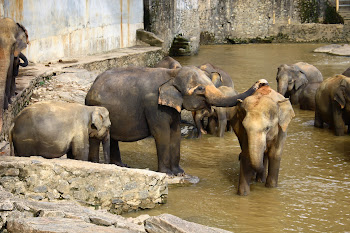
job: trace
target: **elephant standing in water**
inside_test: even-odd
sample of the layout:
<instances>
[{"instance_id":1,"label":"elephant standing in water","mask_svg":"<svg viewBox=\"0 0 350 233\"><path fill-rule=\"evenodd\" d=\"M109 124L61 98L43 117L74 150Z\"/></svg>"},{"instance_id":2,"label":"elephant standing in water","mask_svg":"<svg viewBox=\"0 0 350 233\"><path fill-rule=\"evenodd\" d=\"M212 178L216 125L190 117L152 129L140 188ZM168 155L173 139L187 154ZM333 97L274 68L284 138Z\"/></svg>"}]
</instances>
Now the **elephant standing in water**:
<instances>
[{"instance_id":1,"label":"elephant standing in water","mask_svg":"<svg viewBox=\"0 0 350 233\"><path fill-rule=\"evenodd\" d=\"M110 140L109 129L111 124L108 110L103 107L87 106L76 103L66 103L60 102L48 101L37 103L23 109L15 119L13 128L10 131L11 154L18 156L30 156L35 155L42 156L46 158L57 158L67 153L68 158L95 162L99 162L99 151L94 151L90 149L99 146L101 141L103 142L104 159L106 163L110 163Z\"/></svg>"},{"instance_id":2,"label":"elephant standing in water","mask_svg":"<svg viewBox=\"0 0 350 233\"><path fill-rule=\"evenodd\" d=\"M244 93L236 96L225 96L218 90L207 76L199 69L195 67L184 67L176 69L133 67L127 68L117 68L106 71L98 76L86 96L86 105L104 106L109 110L111 122L111 162L120 166L124 166L121 159L118 141L130 142L140 140L149 136L153 136L155 140L158 160L158 171L172 175L180 175L185 172L180 166L180 143L181 139L180 122L180 113L183 107L190 111L194 111L209 107L210 105L227 106L232 106L236 104L239 98L244 98L254 93L259 86L267 83L265 79L256 83Z\"/></svg>"},{"instance_id":3,"label":"elephant standing in water","mask_svg":"<svg viewBox=\"0 0 350 233\"><path fill-rule=\"evenodd\" d=\"M301 109L311 110L315 110L315 97L316 91L319 86L323 80L323 77L321 73L317 68L310 64L303 62L299 62L292 65L288 65L284 64L278 67L277 78L276 76L277 84L277 91L288 99L289 97L292 104L300 104Z\"/></svg>"},{"instance_id":4,"label":"elephant standing in water","mask_svg":"<svg viewBox=\"0 0 350 233\"><path fill-rule=\"evenodd\" d=\"M204 117L208 117L208 126L207 128L210 134L215 134L220 137L223 137L230 116L234 110L234 107L224 108L226 107L215 107L211 109L204 109L199 111L193 112L193 116L196 126L198 130L198 137L201 137L202 134L206 134L208 131L204 130L203 121ZM224 87L220 91L225 92L231 95L236 95L239 93L234 90L234 84L232 78L226 72L219 68L209 63L207 63L200 66L199 67L212 81L216 88Z\"/></svg>"},{"instance_id":5,"label":"elephant standing in water","mask_svg":"<svg viewBox=\"0 0 350 233\"><path fill-rule=\"evenodd\" d=\"M324 81L323 81L316 93L316 98L315 121L314 123L315 127L322 128L324 122L328 124L332 129L333 127L335 131L335 135L340 136L344 135L346 124L349 128L350 122L350 78L343 75L337 75ZM348 133L350 130L348 127Z\"/></svg>"},{"instance_id":6,"label":"elephant standing in water","mask_svg":"<svg viewBox=\"0 0 350 233\"><path fill-rule=\"evenodd\" d=\"M234 131L238 138L241 147L240 160L240 172L238 190L238 195L248 195L250 192L250 183L255 173L257 181L266 182L265 187L276 187L278 182L278 176L283 147L287 134L287 128L291 120L295 115L293 109L289 100L273 90L268 86L264 86L257 90L253 95L248 97L241 103L237 104L237 110L233 126ZM266 179L266 169L268 165L268 174Z\"/></svg>"},{"instance_id":7,"label":"elephant standing in water","mask_svg":"<svg viewBox=\"0 0 350 233\"><path fill-rule=\"evenodd\" d=\"M28 65L26 57L20 52L27 47L28 42L28 34L25 28L21 25L9 18L2 18L0 21L0 132L2 131L3 119L3 110L8 108L8 104L11 103L11 98L15 93L15 78L18 74L18 69L19 65L24 66ZM25 62L20 64L20 57Z\"/></svg>"}]
</instances>

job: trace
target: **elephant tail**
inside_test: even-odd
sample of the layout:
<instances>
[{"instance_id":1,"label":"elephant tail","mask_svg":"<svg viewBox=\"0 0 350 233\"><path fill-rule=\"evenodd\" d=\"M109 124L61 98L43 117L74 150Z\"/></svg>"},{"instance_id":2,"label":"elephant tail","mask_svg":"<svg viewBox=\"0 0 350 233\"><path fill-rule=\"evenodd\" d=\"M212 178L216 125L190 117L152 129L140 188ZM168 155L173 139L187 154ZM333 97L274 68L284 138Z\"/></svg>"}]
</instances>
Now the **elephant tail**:
<instances>
[{"instance_id":1,"label":"elephant tail","mask_svg":"<svg viewBox=\"0 0 350 233\"><path fill-rule=\"evenodd\" d=\"M9 132L9 136L10 152L10 156L15 156L13 142L13 134L14 124L12 124L10 129Z\"/></svg>"}]
</instances>

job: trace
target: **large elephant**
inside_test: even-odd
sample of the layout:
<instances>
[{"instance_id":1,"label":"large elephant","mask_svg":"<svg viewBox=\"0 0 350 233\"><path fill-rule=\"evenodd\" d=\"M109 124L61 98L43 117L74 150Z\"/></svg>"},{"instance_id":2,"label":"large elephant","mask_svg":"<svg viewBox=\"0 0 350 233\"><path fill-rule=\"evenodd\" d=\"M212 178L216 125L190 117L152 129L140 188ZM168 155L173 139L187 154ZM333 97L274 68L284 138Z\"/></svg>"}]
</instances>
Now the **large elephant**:
<instances>
[{"instance_id":1,"label":"large elephant","mask_svg":"<svg viewBox=\"0 0 350 233\"><path fill-rule=\"evenodd\" d=\"M299 62L292 65L288 65L284 64L278 67L278 70L276 78L277 82L277 91L288 99L289 97L292 104L301 104L299 108L304 109L315 110L314 94L315 96L315 89L311 87L307 88L311 83L313 87L319 85L323 81L323 77L320 71L314 66L310 64L303 62ZM303 104L306 100L309 104L307 105Z\"/></svg>"},{"instance_id":2,"label":"large elephant","mask_svg":"<svg viewBox=\"0 0 350 233\"><path fill-rule=\"evenodd\" d=\"M350 124L350 78L343 75L336 75L333 77L329 78L322 82L320 86L317 90L315 99L316 103L315 116L315 121L314 123L315 127L323 128L323 123L326 123L335 130L335 135L340 136L344 135L346 125L349 126Z\"/></svg>"},{"instance_id":3,"label":"large elephant","mask_svg":"<svg viewBox=\"0 0 350 233\"><path fill-rule=\"evenodd\" d=\"M2 131L3 119L3 109L7 109L8 105L11 101L11 97L15 94L15 82L14 78L18 73L18 68L21 64L19 60L21 58L25 62L21 65L23 66L27 65L27 61L23 54L21 54L21 51L26 48L27 44L29 43L28 38L28 34L26 30L23 26L9 18L2 18L0 21L0 132Z\"/></svg>"},{"instance_id":4,"label":"large elephant","mask_svg":"<svg viewBox=\"0 0 350 233\"><path fill-rule=\"evenodd\" d=\"M105 107L87 106L76 103L66 103L60 102L49 101L36 103L27 107L21 111L14 121L14 125L10 131L11 154L18 156L42 156L46 158L57 158L65 154L69 158L87 161L99 162L99 151L91 149L99 147L101 140L103 144L104 159L106 163L110 163L110 138L109 129L111 125L108 111Z\"/></svg>"},{"instance_id":5,"label":"large elephant","mask_svg":"<svg viewBox=\"0 0 350 233\"><path fill-rule=\"evenodd\" d=\"M239 140L241 149L240 158L240 172L238 190L238 195L248 195L250 192L250 183L255 173L257 181L266 182L265 187L276 187L278 182L278 177L283 146L286 139L287 133L287 128L291 120L295 116L293 109L289 100L270 88L269 86L264 86L257 90L253 95L248 97L241 103L237 105L237 111L234 119L233 128ZM266 179L266 169L268 166L268 174Z\"/></svg>"},{"instance_id":6,"label":"large elephant","mask_svg":"<svg viewBox=\"0 0 350 233\"><path fill-rule=\"evenodd\" d=\"M183 108L193 111L205 108L211 104L221 106L234 106L239 98L244 98L252 94L261 85L265 84L266 80L259 81L244 93L236 96L225 96L218 90L207 76L199 69L195 67L184 67L177 69L151 68L136 67L130 67L126 68L117 68L106 71L98 76L87 94L85 101L87 105L105 106L109 111L112 124L111 129L111 162L124 167L124 165L121 160L118 141L130 142L140 140L152 135L155 140L157 150L158 162L158 171L172 175L176 175L185 173L179 164L180 160L180 142L181 138L180 125L180 113Z\"/></svg>"}]
</instances>

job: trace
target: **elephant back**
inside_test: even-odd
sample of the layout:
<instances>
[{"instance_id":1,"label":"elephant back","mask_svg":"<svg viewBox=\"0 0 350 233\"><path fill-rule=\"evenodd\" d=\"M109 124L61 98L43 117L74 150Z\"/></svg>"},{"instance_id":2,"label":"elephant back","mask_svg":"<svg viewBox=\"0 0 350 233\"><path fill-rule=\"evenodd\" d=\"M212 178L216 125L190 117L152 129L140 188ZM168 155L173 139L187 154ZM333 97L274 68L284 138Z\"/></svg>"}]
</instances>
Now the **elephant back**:
<instances>
[{"instance_id":1,"label":"elephant back","mask_svg":"<svg viewBox=\"0 0 350 233\"><path fill-rule=\"evenodd\" d=\"M294 65L295 69L300 71L300 72L304 73L309 83L320 82L324 81L323 80L323 77L321 72L314 66L308 63L303 62L299 62L295 64Z\"/></svg>"}]
</instances>

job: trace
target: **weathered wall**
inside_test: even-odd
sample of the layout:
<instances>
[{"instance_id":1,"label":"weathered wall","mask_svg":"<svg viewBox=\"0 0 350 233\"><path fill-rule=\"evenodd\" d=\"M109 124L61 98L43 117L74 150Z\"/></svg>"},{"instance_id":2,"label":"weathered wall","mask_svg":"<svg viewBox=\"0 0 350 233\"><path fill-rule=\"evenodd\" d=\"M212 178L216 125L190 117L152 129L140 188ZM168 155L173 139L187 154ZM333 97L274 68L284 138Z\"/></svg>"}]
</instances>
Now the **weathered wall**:
<instances>
[{"instance_id":1,"label":"weathered wall","mask_svg":"<svg viewBox=\"0 0 350 233\"><path fill-rule=\"evenodd\" d=\"M164 40L163 47L164 51L169 51L172 43L175 36L180 35L191 42L190 47L193 54L197 53L199 46L200 35L199 7L199 0L173 0L169 1L151 0L144 0L145 16L145 29L154 33Z\"/></svg>"},{"instance_id":2,"label":"weathered wall","mask_svg":"<svg viewBox=\"0 0 350 233\"><path fill-rule=\"evenodd\" d=\"M251 0L213 0L209 1L203 0L198 0L200 1L199 5L201 33L201 37L202 43L227 43L227 38L252 38L269 36L278 25L282 25L299 23L298 14L296 10L296 1L290 0L263 0L259 1Z\"/></svg>"},{"instance_id":3,"label":"weathered wall","mask_svg":"<svg viewBox=\"0 0 350 233\"><path fill-rule=\"evenodd\" d=\"M26 50L26 54L29 60L36 62L55 60L59 58L77 56L104 52L118 48L129 47L136 44L136 29L143 28L143 0L73 0L75 1L63 0L58 1L52 0L0 0L0 16L13 18L14 20L23 24L28 29L30 44Z\"/></svg>"}]
</instances>

